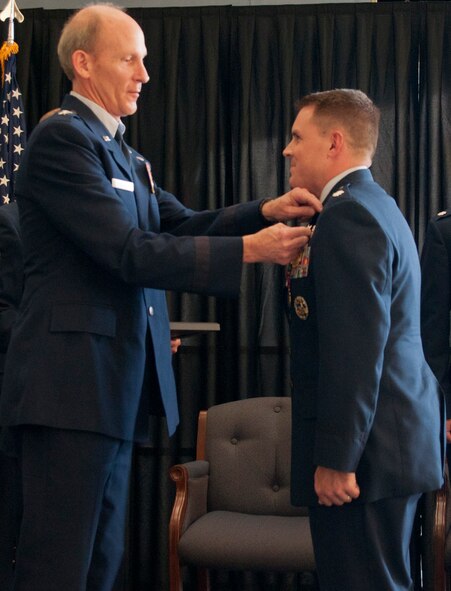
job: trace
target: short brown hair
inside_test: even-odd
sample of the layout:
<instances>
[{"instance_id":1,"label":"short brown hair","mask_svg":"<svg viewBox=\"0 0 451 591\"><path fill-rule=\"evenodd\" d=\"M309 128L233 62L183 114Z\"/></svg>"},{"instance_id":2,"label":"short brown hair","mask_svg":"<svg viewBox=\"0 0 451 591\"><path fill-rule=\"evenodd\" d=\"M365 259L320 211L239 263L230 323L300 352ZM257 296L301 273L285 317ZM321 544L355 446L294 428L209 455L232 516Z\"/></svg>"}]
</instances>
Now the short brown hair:
<instances>
[{"instance_id":1,"label":"short brown hair","mask_svg":"<svg viewBox=\"0 0 451 591\"><path fill-rule=\"evenodd\" d=\"M351 148L357 152L369 152L372 158L376 149L378 139L380 115L380 111L367 95L360 90L352 89L336 89L327 91L312 93L303 97L297 104L298 111L307 106L314 106L314 113L313 118L318 126L327 129L332 125L338 123L342 125L348 133L348 142Z\"/></svg>"}]
</instances>

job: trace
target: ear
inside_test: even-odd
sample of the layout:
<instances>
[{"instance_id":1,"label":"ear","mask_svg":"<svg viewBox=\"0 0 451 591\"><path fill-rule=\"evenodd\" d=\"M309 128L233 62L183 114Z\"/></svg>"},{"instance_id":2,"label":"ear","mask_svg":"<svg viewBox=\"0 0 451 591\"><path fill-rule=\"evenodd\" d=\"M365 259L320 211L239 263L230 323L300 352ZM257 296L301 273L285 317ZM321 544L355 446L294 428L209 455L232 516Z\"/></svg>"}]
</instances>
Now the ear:
<instances>
[{"instance_id":1,"label":"ear","mask_svg":"<svg viewBox=\"0 0 451 591\"><path fill-rule=\"evenodd\" d=\"M85 51L81 50L76 50L72 55L72 63L74 70L79 77L84 78L90 78L90 56Z\"/></svg>"},{"instance_id":2,"label":"ear","mask_svg":"<svg viewBox=\"0 0 451 591\"><path fill-rule=\"evenodd\" d=\"M344 147L345 141L343 132L340 130L333 130L330 135L329 157L335 157L341 153Z\"/></svg>"}]
</instances>

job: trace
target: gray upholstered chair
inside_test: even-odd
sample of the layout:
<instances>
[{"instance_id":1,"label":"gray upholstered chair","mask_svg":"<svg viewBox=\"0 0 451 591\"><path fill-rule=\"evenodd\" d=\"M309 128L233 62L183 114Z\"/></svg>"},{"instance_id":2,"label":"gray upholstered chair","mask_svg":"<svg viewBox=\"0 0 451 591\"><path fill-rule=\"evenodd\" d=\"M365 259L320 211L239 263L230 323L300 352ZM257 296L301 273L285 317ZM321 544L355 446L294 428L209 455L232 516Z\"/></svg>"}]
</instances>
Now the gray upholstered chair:
<instances>
[{"instance_id":1,"label":"gray upholstered chair","mask_svg":"<svg viewBox=\"0 0 451 591\"><path fill-rule=\"evenodd\" d=\"M209 569L261 571L311 572L316 569L306 508L294 508L290 503L291 400L287 397L259 397L221 404L200 413L196 461L173 466L169 474L176 484L176 497L170 521L169 542L170 591L182 591L182 565L197 566L199 591L209 589Z\"/></svg>"}]
</instances>

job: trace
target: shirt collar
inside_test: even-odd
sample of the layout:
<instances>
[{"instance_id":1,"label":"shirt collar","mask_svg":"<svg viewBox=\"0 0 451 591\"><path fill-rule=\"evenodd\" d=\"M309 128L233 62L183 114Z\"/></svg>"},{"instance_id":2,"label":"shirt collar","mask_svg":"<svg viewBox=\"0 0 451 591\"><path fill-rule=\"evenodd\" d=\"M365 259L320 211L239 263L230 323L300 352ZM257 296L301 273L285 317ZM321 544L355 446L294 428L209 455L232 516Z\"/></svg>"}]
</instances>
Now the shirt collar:
<instances>
[{"instance_id":1,"label":"shirt collar","mask_svg":"<svg viewBox=\"0 0 451 591\"><path fill-rule=\"evenodd\" d=\"M357 170L367 169L369 167L363 166L358 166L347 169L336 176L331 179L324 187L321 193L320 197L320 201L323 202L329 194L333 187L341 181L344 177L353 172Z\"/></svg>"},{"instance_id":2,"label":"shirt collar","mask_svg":"<svg viewBox=\"0 0 451 591\"><path fill-rule=\"evenodd\" d=\"M104 109L96 103L80 94L74 91L71 91L70 94L75 97L82 102L89 108L93 111L94 115L98 118L105 127L112 137L114 137L118 129L122 135L125 130L125 125L120 121L119 121Z\"/></svg>"}]
</instances>

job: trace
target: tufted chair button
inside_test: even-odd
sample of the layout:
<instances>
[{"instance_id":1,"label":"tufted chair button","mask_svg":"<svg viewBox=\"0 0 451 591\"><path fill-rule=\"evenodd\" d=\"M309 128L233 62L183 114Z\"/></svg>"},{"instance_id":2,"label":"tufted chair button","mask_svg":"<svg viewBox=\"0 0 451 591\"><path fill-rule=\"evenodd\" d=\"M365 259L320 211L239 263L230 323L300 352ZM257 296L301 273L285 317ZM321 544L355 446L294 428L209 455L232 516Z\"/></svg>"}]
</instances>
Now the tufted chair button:
<instances>
[{"instance_id":1,"label":"tufted chair button","mask_svg":"<svg viewBox=\"0 0 451 591\"><path fill-rule=\"evenodd\" d=\"M277 405L278 406L275 406L273 410L274 410L275 413L280 413L281 411L281 406Z\"/></svg>"},{"instance_id":2,"label":"tufted chair button","mask_svg":"<svg viewBox=\"0 0 451 591\"><path fill-rule=\"evenodd\" d=\"M234 445L236 445L238 442L237 437L236 439L235 437L231 439L231 443Z\"/></svg>"},{"instance_id":3,"label":"tufted chair button","mask_svg":"<svg viewBox=\"0 0 451 591\"><path fill-rule=\"evenodd\" d=\"M275 484L274 486L273 484L272 490L275 492L279 492L280 488L279 485Z\"/></svg>"}]
</instances>

